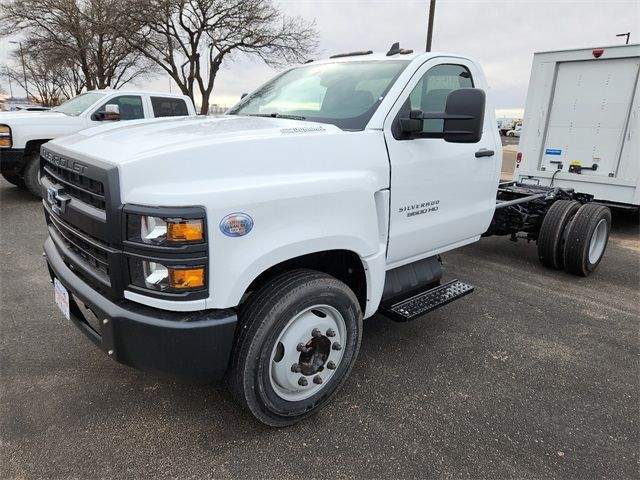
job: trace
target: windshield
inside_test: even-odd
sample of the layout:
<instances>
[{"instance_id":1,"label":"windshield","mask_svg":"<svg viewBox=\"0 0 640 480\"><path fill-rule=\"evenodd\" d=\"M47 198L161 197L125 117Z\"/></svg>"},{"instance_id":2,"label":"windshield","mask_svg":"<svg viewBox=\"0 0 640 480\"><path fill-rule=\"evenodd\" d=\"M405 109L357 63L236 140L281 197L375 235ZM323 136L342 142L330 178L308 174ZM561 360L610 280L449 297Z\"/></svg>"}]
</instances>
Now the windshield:
<instances>
[{"instance_id":1,"label":"windshield","mask_svg":"<svg viewBox=\"0 0 640 480\"><path fill-rule=\"evenodd\" d=\"M52 109L52 111L60 112L72 116L78 116L102 97L103 97L103 93L84 93L65 102L59 106Z\"/></svg>"},{"instance_id":2,"label":"windshield","mask_svg":"<svg viewBox=\"0 0 640 480\"><path fill-rule=\"evenodd\" d=\"M251 115L294 118L304 120L333 124L345 130L363 130L392 84L408 63L408 61L357 61L303 66L288 71L272 80L242 100L227 113L234 115Z\"/></svg>"}]
</instances>

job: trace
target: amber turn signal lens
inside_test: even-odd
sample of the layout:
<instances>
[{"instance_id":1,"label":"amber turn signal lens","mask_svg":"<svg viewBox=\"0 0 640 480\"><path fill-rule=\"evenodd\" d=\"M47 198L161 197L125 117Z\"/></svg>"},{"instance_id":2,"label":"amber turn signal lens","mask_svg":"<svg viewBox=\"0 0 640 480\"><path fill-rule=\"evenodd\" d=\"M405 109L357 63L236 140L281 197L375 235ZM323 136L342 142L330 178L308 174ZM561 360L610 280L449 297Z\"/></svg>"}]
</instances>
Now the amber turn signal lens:
<instances>
[{"instance_id":1,"label":"amber turn signal lens","mask_svg":"<svg viewBox=\"0 0 640 480\"><path fill-rule=\"evenodd\" d=\"M0 137L0 147L11 147L12 145L12 143L11 138L5 137Z\"/></svg>"},{"instance_id":2,"label":"amber turn signal lens","mask_svg":"<svg viewBox=\"0 0 640 480\"><path fill-rule=\"evenodd\" d=\"M198 241L203 241L203 229L202 220L188 220L183 222L177 223L167 222L167 240L173 242Z\"/></svg>"},{"instance_id":3,"label":"amber turn signal lens","mask_svg":"<svg viewBox=\"0 0 640 480\"><path fill-rule=\"evenodd\" d=\"M11 132L10 127L6 125L0 125L0 134L10 134Z\"/></svg>"},{"instance_id":4,"label":"amber turn signal lens","mask_svg":"<svg viewBox=\"0 0 640 480\"><path fill-rule=\"evenodd\" d=\"M173 269L169 268L169 281L170 287L178 289L194 288L203 287L205 284L205 269L201 266L200 268L188 269Z\"/></svg>"}]
</instances>

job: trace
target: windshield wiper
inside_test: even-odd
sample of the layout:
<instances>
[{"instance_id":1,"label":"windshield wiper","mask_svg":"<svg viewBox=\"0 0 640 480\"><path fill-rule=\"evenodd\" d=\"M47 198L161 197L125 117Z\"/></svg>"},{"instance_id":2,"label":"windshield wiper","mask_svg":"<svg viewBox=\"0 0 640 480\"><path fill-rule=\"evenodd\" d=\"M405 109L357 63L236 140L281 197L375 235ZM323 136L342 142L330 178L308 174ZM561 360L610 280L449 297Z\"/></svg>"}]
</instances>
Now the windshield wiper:
<instances>
[{"instance_id":1,"label":"windshield wiper","mask_svg":"<svg viewBox=\"0 0 640 480\"><path fill-rule=\"evenodd\" d=\"M266 113L264 114L250 114L247 116L264 117L279 118L297 120L306 120L306 117L301 116L289 115L277 113Z\"/></svg>"}]
</instances>

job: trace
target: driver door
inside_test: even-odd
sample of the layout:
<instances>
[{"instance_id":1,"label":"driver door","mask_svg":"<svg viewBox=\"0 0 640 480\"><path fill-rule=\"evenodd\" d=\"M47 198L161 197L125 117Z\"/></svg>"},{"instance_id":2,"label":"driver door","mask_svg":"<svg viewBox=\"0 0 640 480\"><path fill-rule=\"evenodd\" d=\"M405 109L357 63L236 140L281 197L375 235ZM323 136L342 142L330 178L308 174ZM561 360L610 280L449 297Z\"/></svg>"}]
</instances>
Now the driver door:
<instances>
[{"instance_id":1,"label":"driver door","mask_svg":"<svg viewBox=\"0 0 640 480\"><path fill-rule=\"evenodd\" d=\"M391 212L387 263L391 267L409 263L449 250L476 240L488 227L493 215L500 172L501 150L495 129L495 116L490 105L486 105L482 139L477 143L450 143L434 136L443 131L444 120L424 120L423 131L414 138L406 138L399 134L399 118L408 118L410 110L419 109L425 112L443 112L448 94L455 89L476 87L476 82L484 88L484 79L473 63L457 58L440 57L428 61L416 72L386 119L384 129L391 165ZM493 151L493 155L485 155L476 158L476 153L482 149Z\"/></svg>"}]
</instances>

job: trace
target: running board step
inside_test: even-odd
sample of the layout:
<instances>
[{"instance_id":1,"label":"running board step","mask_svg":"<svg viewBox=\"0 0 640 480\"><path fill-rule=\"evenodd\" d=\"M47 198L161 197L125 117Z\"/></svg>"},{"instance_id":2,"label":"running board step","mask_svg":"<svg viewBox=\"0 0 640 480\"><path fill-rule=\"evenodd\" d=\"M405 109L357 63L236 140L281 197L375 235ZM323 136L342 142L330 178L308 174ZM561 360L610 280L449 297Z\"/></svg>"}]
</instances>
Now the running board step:
<instances>
[{"instance_id":1,"label":"running board step","mask_svg":"<svg viewBox=\"0 0 640 480\"><path fill-rule=\"evenodd\" d=\"M393 320L400 322L404 322L413 320L429 312L471 293L475 288L471 285L457 280L453 280L445 284L437 286L411 296L405 299L395 299L390 302L383 303L380 307L381 313Z\"/></svg>"}]
</instances>

